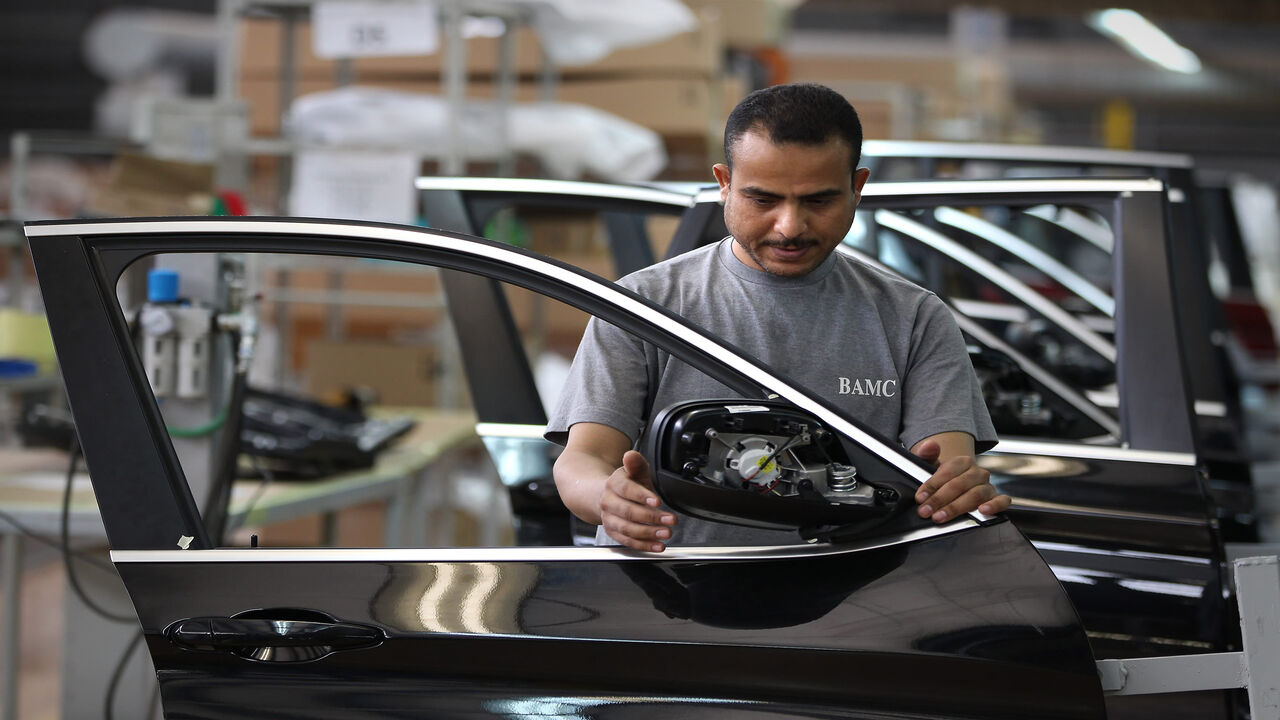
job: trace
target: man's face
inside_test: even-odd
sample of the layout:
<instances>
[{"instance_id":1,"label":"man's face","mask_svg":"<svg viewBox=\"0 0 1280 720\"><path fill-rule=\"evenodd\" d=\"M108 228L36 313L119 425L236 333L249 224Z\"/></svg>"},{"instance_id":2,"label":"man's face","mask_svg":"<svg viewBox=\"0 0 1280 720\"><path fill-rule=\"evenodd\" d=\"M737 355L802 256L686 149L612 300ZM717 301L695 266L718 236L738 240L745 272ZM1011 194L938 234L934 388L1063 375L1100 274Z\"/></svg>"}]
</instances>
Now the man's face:
<instances>
[{"instance_id":1,"label":"man's face","mask_svg":"<svg viewBox=\"0 0 1280 720\"><path fill-rule=\"evenodd\" d=\"M850 173L851 148L843 138L833 137L818 145L790 143L775 145L765 131L752 129L743 135L733 149L733 171L721 163L712 168L720 185L726 225L735 240L734 255L746 265L780 276L802 276L817 267L844 238L852 223L854 212L869 171L864 168Z\"/></svg>"}]
</instances>

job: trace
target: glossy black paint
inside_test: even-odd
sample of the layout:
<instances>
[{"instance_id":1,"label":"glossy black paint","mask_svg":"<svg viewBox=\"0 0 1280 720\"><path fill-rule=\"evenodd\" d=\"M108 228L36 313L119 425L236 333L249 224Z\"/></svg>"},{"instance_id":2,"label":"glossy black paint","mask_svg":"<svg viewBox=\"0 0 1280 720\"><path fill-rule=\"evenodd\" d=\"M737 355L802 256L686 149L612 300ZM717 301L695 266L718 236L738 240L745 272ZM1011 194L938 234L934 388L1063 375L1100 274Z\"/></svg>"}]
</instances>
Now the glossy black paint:
<instances>
[{"instance_id":1,"label":"glossy black paint","mask_svg":"<svg viewBox=\"0 0 1280 720\"><path fill-rule=\"evenodd\" d=\"M979 460L992 473L993 484L1016 499L1007 516L1033 540L1062 583L1085 622L1098 658L1178 654L1239 649L1239 633L1234 604L1227 596L1222 571L1221 539L1211 523L1194 466L1133 460L1100 460L1048 454L1003 454L997 451Z\"/></svg>"},{"instance_id":2,"label":"glossy black paint","mask_svg":"<svg viewBox=\"0 0 1280 720\"><path fill-rule=\"evenodd\" d=\"M421 562L247 562L206 562L122 563L118 566L133 595L158 672L166 711L172 718L242 718L246 707L265 717L346 717L333 709L357 707L380 717L528 717L514 709L554 702L591 707L590 718L619 718L663 708L682 717L718 717L741 710L767 711L769 717L911 717L1058 718L1103 717L1096 671L1073 612L1044 564L1008 522L922 541L862 550L799 547L800 558L618 558L587 561L431 562L428 550ZM227 616L261 605L321 609L345 622L381 628L387 640L375 649L333 653L311 663L285 664L251 661L226 651L192 651L175 646L162 633L172 623L188 616Z\"/></svg>"}]
</instances>

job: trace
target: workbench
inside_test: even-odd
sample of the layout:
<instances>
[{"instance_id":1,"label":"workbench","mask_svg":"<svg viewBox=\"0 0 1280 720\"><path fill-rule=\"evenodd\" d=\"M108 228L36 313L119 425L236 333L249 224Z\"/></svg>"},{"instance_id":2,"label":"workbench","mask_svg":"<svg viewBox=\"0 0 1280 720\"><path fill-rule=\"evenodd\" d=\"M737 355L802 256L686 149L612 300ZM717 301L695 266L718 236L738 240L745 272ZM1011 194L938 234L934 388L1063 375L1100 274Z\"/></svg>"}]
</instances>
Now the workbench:
<instances>
[{"instance_id":1,"label":"workbench","mask_svg":"<svg viewBox=\"0 0 1280 720\"><path fill-rule=\"evenodd\" d=\"M373 467L313 480L278 480L266 484L256 479L238 480L232 490L228 528L258 527L313 515L330 515L345 508L372 501L386 501L388 510L382 538L387 546L448 545L452 539L451 513L438 513L444 520L428 528L427 513L450 503L453 473L469 451L481 448L471 411L411 410L418 424L379 456ZM44 449L0 449L0 583L3 587L4 614L0 634L0 720L16 719L20 597L24 538L28 532L58 543L68 461L66 452ZM106 543L105 534L87 473L79 472L73 480L68 516L68 533L75 548Z\"/></svg>"}]
</instances>

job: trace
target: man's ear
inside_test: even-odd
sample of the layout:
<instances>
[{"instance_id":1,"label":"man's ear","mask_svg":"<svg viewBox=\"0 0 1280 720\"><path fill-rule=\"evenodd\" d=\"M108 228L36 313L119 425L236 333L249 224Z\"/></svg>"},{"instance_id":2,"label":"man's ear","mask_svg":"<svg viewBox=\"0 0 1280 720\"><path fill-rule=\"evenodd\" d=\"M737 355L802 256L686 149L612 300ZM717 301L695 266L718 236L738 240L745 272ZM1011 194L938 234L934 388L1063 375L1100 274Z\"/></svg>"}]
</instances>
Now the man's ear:
<instances>
[{"instance_id":1,"label":"man's ear","mask_svg":"<svg viewBox=\"0 0 1280 720\"><path fill-rule=\"evenodd\" d=\"M714 175L719 184L721 191L722 201L727 194L730 184L731 172L729 166L723 163L716 163L712 169Z\"/></svg>"},{"instance_id":2,"label":"man's ear","mask_svg":"<svg viewBox=\"0 0 1280 720\"><path fill-rule=\"evenodd\" d=\"M855 169L853 176L853 191L856 200L860 200L862 190L868 179L871 171L865 167Z\"/></svg>"}]
</instances>

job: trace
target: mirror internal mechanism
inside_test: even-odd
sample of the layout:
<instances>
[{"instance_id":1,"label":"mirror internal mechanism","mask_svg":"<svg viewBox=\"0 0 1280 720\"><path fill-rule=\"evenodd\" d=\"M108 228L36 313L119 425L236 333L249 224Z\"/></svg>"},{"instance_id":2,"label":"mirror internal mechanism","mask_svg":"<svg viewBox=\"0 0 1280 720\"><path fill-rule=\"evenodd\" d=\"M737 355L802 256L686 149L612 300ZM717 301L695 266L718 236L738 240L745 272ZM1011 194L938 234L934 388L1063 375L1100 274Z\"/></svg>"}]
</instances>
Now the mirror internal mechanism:
<instances>
[{"instance_id":1,"label":"mirror internal mechanism","mask_svg":"<svg viewBox=\"0 0 1280 720\"><path fill-rule=\"evenodd\" d=\"M833 438L829 432L815 424L784 418L753 417L750 428L744 418L729 415L699 432L691 429L681 436L681 445L691 451L682 464L685 477L702 483L784 497L819 494L831 503L871 505L876 503L875 488L859 481L856 468L833 458L828 448Z\"/></svg>"}]
</instances>

